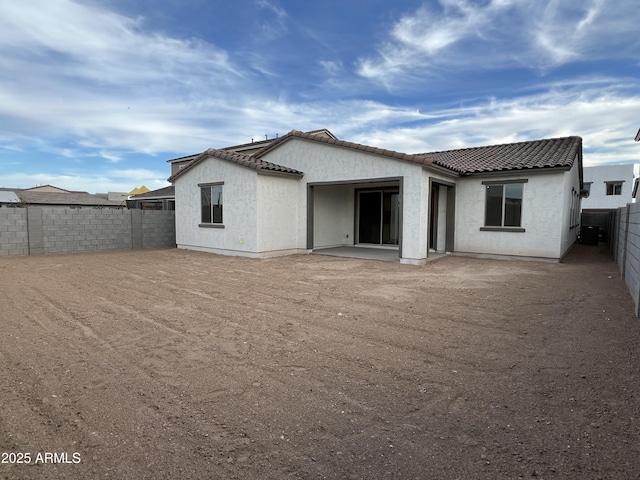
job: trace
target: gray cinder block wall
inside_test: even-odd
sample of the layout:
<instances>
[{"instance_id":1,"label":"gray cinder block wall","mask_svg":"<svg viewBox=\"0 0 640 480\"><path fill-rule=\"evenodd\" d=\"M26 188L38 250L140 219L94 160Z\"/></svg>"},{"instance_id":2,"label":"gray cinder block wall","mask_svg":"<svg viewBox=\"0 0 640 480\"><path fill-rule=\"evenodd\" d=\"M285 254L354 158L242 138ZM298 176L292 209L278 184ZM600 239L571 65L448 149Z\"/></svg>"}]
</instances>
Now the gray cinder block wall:
<instances>
[{"instance_id":1,"label":"gray cinder block wall","mask_svg":"<svg viewBox=\"0 0 640 480\"><path fill-rule=\"evenodd\" d=\"M0 255L20 255L90 251L97 250L166 247L175 247L175 217L173 211L154 211L84 208L48 207L4 208L0 209Z\"/></svg>"},{"instance_id":2,"label":"gray cinder block wall","mask_svg":"<svg viewBox=\"0 0 640 480\"><path fill-rule=\"evenodd\" d=\"M640 316L640 203L633 203L619 209L612 214L612 224L616 227L614 233L610 238L610 248L635 304L635 312L636 316Z\"/></svg>"},{"instance_id":3,"label":"gray cinder block wall","mask_svg":"<svg viewBox=\"0 0 640 480\"><path fill-rule=\"evenodd\" d=\"M5 255L26 255L29 253L28 242L27 216L26 209L6 208L0 208L0 256Z\"/></svg>"}]
</instances>

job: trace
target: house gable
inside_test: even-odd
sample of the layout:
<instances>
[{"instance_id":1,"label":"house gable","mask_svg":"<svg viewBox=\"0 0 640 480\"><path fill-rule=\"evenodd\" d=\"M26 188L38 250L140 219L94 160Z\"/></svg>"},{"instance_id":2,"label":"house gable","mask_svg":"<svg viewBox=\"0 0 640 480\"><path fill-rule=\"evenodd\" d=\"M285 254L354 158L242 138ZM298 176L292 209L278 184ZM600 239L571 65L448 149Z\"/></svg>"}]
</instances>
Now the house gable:
<instances>
[{"instance_id":1,"label":"house gable","mask_svg":"<svg viewBox=\"0 0 640 480\"><path fill-rule=\"evenodd\" d=\"M168 181L173 182L181 176L209 158L214 158L232 163L247 168L254 170L259 173L288 176L297 178L302 177L303 173L297 170L272 163L260 160L251 155L220 149L209 149L199 155L188 165L169 178Z\"/></svg>"}]
</instances>

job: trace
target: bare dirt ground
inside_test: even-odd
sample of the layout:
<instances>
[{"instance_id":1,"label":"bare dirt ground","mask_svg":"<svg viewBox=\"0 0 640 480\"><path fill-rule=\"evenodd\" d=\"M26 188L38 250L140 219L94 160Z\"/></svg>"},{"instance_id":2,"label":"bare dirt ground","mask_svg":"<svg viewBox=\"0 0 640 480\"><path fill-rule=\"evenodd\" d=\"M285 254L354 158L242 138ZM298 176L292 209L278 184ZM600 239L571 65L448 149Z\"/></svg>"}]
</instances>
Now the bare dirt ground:
<instances>
[{"instance_id":1,"label":"bare dirt ground","mask_svg":"<svg viewBox=\"0 0 640 480\"><path fill-rule=\"evenodd\" d=\"M0 479L71 479L100 478L127 479L386 479L640 479L640 321L634 317L632 300L611 257L598 247L577 246L562 264L485 260L451 257L421 267L311 255L264 260L239 259L172 249L0 258L0 450L3 454Z\"/></svg>"}]
</instances>

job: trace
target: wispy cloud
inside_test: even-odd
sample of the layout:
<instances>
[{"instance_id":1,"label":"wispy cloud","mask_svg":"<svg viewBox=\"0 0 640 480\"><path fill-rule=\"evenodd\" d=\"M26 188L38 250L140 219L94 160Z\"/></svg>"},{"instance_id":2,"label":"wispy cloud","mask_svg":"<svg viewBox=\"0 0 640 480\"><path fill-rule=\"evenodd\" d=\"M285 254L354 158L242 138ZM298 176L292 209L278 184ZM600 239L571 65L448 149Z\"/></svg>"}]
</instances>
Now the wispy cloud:
<instances>
[{"instance_id":1,"label":"wispy cloud","mask_svg":"<svg viewBox=\"0 0 640 480\"><path fill-rule=\"evenodd\" d=\"M510 99L496 99L466 107L459 107L429 112L430 119L417 125L398 128L369 129L353 134L357 141L367 144L379 145L413 153L435 151L475 146L506 143L553 137L577 135L584 137L585 165L595 165L638 160L638 145L632 140L637 127L637 113L640 109L640 94L630 95L602 84L601 88L583 89L559 88L536 94Z\"/></svg>"},{"instance_id":2,"label":"wispy cloud","mask_svg":"<svg viewBox=\"0 0 640 480\"><path fill-rule=\"evenodd\" d=\"M588 0L584 2L573 2L566 0L543 0L535 2L516 0L492 0L481 4L467 0L440 0L438 8L426 3L415 11L402 17L393 24L385 41L378 46L376 55L363 56L358 61L357 72L362 76L392 87L400 78L405 84L412 80L422 86L433 76L448 72L480 70L499 70L514 67L524 67L542 71L577 60L589 61L611 57L611 46L619 47L614 56L632 55L638 60L636 32L640 17L640 10L629 0L616 1L613 9L614 0Z\"/></svg>"},{"instance_id":3,"label":"wispy cloud","mask_svg":"<svg viewBox=\"0 0 640 480\"><path fill-rule=\"evenodd\" d=\"M262 9L271 12L272 16L265 17L261 16L259 26L264 36L268 39L277 37L283 34L288 30L286 21L288 17L287 12L281 7L271 1L265 0L256 0L256 5Z\"/></svg>"},{"instance_id":4,"label":"wispy cloud","mask_svg":"<svg viewBox=\"0 0 640 480\"><path fill-rule=\"evenodd\" d=\"M206 108L220 103L223 111L230 108L227 96L219 89L243 82L243 71L230 60L226 51L197 39L183 40L145 31L143 18L133 19L92 5L76 3L68 0L34 0L27 3L1 2L0 10L0 71L16 72L0 85L0 125L7 134L41 138L73 137L80 143L111 151L112 160L117 154L112 149L149 152L172 150L177 139L186 141L206 135L206 128L196 126L194 118Z\"/></svg>"}]
</instances>

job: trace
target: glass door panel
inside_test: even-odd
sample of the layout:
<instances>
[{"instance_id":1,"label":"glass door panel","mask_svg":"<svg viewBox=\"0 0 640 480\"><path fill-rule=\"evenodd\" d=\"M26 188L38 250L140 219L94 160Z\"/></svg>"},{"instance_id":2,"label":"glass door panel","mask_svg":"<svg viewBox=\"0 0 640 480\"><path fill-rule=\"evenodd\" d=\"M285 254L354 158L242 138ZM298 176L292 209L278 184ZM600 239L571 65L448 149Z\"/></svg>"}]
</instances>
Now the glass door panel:
<instances>
[{"instance_id":1,"label":"glass door panel","mask_svg":"<svg viewBox=\"0 0 640 480\"><path fill-rule=\"evenodd\" d=\"M359 192L358 229L358 243L380 244L380 237L381 215L382 211L381 206L381 192Z\"/></svg>"},{"instance_id":2,"label":"glass door panel","mask_svg":"<svg viewBox=\"0 0 640 480\"><path fill-rule=\"evenodd\" d=\"M399 235L399 194L391 192L382 192L383 196L382 229L382 244L389 245L398 245Z\"/></svg>"}]
</instances>

